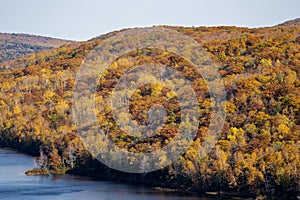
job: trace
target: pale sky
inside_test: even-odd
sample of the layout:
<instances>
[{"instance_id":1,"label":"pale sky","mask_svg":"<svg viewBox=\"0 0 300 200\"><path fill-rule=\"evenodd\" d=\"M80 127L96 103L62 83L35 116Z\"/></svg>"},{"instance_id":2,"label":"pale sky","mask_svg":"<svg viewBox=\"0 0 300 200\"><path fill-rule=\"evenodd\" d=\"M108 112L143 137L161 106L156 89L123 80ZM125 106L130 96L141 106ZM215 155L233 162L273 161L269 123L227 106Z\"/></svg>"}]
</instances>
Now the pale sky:
<instances>
[{"instance_id":1,"label":"pale sky","mask_svg":"<svg viewBox=\"0 0 300 200\"><path fill-rule=\"evenodd\" d=\"M229 25L255 27L272 26L290 19L300 17L300 0L181 0L79 0L0 0L0 32L19 33L24 33L76 40L87 40L91 38L111 31L129 27L142 27L156 25L206 26Z\"/></svg>"}]
</instances>

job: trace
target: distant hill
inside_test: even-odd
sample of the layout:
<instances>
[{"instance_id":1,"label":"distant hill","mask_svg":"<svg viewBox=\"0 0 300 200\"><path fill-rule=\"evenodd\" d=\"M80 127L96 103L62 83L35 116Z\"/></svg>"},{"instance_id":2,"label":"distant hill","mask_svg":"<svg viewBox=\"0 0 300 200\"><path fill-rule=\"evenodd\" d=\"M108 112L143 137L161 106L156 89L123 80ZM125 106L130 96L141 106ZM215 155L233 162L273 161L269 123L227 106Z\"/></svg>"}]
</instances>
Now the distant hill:
<instances>
[{"instance_id":1,"label":"distant hill","mask_svg":"<svg viewBox=\"0 0 300 200\"><path fill-rule=\"evenodd\" d=\"M34 53L40 51L58 47L64 44L69 43L72 41L66 40L58 39L33 35L23 34L19 34L11 33L13 34L5 33L0 33L0 62L1 62L18 58L23 55Z\"/></svg>"}]
</instances>

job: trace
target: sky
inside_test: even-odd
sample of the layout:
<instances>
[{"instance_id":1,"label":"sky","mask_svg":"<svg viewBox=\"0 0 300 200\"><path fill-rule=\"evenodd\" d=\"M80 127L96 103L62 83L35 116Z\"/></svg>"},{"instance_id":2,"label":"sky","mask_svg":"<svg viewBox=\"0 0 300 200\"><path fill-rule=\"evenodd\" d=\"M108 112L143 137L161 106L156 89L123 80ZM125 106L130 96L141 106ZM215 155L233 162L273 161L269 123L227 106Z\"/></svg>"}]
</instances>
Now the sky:
<instances>
[{"instance_id":1,"label":"sky","mask_svg":"<svg viewBox=\"0 0 300 200\"><path fill-rule=\"evenodd\" d=\"M0 0L0 32L13 33L26 33L80 41L89 39L114 30L131 27L141 27L157 25L203 26L234 25L232 26L262 27L275 25L294 18L300 17L300 0Z\"/></svg>"}]
</instances>

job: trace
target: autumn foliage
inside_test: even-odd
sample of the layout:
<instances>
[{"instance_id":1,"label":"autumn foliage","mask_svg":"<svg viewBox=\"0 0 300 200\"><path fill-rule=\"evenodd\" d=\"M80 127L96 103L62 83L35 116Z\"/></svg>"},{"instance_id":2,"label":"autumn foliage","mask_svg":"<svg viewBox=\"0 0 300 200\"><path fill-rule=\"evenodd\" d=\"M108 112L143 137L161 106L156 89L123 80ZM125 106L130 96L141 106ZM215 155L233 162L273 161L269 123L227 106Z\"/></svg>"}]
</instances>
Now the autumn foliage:
<instances>
[{"instance_id":1,"label":"autumn foliage","mask_svg":"<svg viewBox=\"0 0 300 200\"><path fill-rule=\"evenodd\" d=\"M177 97L167 88L152 84L139 88L130 99L130 113L135 122L141 124L147 121L146 111L154 104L161 103L167 110L167 122L159 134L143 140L124 134L114 123L110 108L101 106L102 101L112 90L114 86L123 74L134 66L146 63L158 63L169 66L179 71L187 78L193 80L193 88L197 94L201 112L197 136L188 151L178 159L178 161L159 172L160 176L148 176L155 184L199 192L227 192L233 194L245 194L253 196L262 196L284 195L296 198L299 187L300 161L299 157L300 113L300 83L299 78L300 54L299 25L292 25L254 29L231 27L201 27L197 28L169 27L193 38L206 49L218 65L218 69L226 88L226 121L217 143L212 151L205 157L200 159L199 150L208 130L211 110L211 101L208 89L201 76L197 76L192 66L185 60L173 54L154 49L144 49L131 52L115 61L100 80L96 94L97 114L99 124L106 130L115 144L131 152L148 152L162 147L172 141L180 123L189 123L180 121L180 108ZM76 73L85 57L104 38L96 38L87 42L64 45L59 48L34 54L14 62L14 69L2 70L0 74L0 140L0 144L15 147L28 152L46 155L43 166L51 170L59 170L76 172L76 168L82 170L85 166L90 175L96 174L97 166L104 173L113 173L99 163L95 167L92 157L85 149L77 134L72 115L72 94ZM157 165L162 165L167 155L158 155ZM105 145L105 141L101 141L100 146ZM143 181L145 175L138 178Z\"/></svg>"}]
</instances>

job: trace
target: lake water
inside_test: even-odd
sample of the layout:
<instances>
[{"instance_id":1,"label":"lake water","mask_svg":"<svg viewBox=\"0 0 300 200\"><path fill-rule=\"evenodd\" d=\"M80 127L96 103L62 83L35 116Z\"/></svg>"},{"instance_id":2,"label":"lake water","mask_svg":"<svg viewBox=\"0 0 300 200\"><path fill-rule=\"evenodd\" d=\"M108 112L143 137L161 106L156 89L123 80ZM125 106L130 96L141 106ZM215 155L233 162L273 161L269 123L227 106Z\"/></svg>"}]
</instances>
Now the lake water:
<instances>
[{"instance_id":1,"label":"lake water","mask_svg":"<svg viewBox=\"0 0 300 200\"><path fill-rule=\"evenodd\" d=\"M80 200L86 199L91 200L160 200L194 200L198 199L205 200L211 200L211 198L202 198L190 196L182 196L175 193L158 191L145 186L123 184L89 179L83 177L67 175L57 176L28 176L23 173L28 170L33 168L32 157L22 154L12 150L4 149L0 149L0 199L10 200Z\"/></svg>"}]
</instances>

